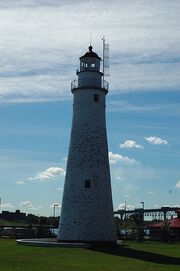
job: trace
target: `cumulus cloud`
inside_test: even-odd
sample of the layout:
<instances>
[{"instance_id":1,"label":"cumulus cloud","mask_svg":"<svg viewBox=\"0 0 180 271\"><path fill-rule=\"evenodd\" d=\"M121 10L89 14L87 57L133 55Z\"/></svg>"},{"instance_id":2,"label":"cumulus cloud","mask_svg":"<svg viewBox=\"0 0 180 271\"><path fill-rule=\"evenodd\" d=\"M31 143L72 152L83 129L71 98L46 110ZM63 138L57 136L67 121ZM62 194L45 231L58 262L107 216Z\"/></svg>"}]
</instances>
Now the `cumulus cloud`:
<instances>
[{"instance_id":1,"label":"cumulus cloud","mask_svg":"<svg viewBox=\"0 0 180 271\"><path fill-rule=\"evenodd\" d=\"M122 144L120 144L120 148L128 148L126 149L131 148L145 149L144 148L143 146L136 143L136 141L131 140L127 140Z\"/></svg>"},{"instance_id":2,"label":"cumulus cloud","mask_svg":"<svg viewBox=\"0 0 180 271\"><path fill-rule=\"evenodd\" d=\"M179 188L180 190L180 179L176 184L176 188Z\"/></svg>"},{"instance_id":3,"label":"cumulus cloud","mask_svg":"<svg viewBox=\"0 0 180 271\"><path fill-rule=\"evenodd\" d=\"M0 205L1 208L4 209L10 209L14 208L13 204L11 203L4 203Z\"/></svg>"},{"instance_id":4,"label":"cumulus cloud","mask_svg":"<svg viewBox=\"0 0 180 271\"><path fill-rule=\"evenodd\" d=\"M118 210L125 209L126 207L126 210L131 210L135 209L135 206L130 204L126 204L126 205L125 207L125 203L119 203L118 208Z\"/></svg>"},{"instance_id":5,"label":"cumulus cloud","mask_svg":"<svg viewBox=\"0 0 180 271\"><path fill-rule=\"evenodd\" d=\"M110 164L114 164L118 162L121 162L125 164L133 164L138 162L135 160L135 159L127 157L128 156L122 156L121 154L109 152L109 158Z\"/></svg>"},{"instance_id":6,"label":"cumulus cloud","mask_svg":"<svg viewBox=\"0 0 180 271\"><path fill-rule=\"evenodd\" d=\"M154 194L156 193L152 191L148 191L148 194Z\"/></svg>"},{"instance_id":7,"label":"cumulus cloud","mask_svg":"<svg viewBox=\"0 0 180 271\"><path fill-rule=\"evenodd\" d=\"M26 183L22 180L18 180L20 181L16 181L17 186L18 185L22 185Z\"/></svg>"},{"instance_id":8,"label":"cumulus cloud","mask_svg":"<svg viewBox=\"0 0 180 271\"><path fill-rule=\"evenodd\" d=\"M34 205L29 201L23 201L25 202L20 202L20 206L28 209L36 209L32 206Z\"/></svg>"},{"instance_id":9,"label":"cumulus cloud","mask_svg":"<svg viewBox=\"0 0 180 271\"><path fill-rule=\"evenodd\" d=\"M62 100L70 97L69 85L78 64L78 57L82 55L88 46L89 34L88 28L93 34L93 41L94 49L101 55L101 39L102 33L107 33L111 50L111 92L150 91L166 91L170 89L179 90L180 82L179 74L180 70L179 47L180 40L179 31L179 12L180 4L178 0L172 2L165 0L153 1L153 3L144 0L134 1L129 0L123 1L111 1L111 5L106 1L88 1L30 0L26 1L9 0L0 2L0 34L1 38L0 51L1 66L0 77L1 86L0 91L1 102L29 102ZM98 23L103 20L103 24Z\"/></svg>"},{"instance_id":10,"label":"cumulus cloud","mask_svg":"<svg viewBox=\"0 0 180 271\"><path fill-rule=\"evenodd\" d=\"M57 167L51 167L49 168L44 171L37 173L38 174L34 177L27 178L30 180L47 181L48 181L58 176L65 176L65 172L63 168Z\"/></svg>"},{"instance_id":11,"label":"cumulus cloud","mask_svg":"<svg viewBox=\"0 0 180 271\"><path fill-rule=\"evenodd\" d=\"M149 137L145 137L146 142L147 140L150 144L159 145L167 145L168 143L168 141L160 138L156 136L151 136Z\"/></svg>"}]
</instances>

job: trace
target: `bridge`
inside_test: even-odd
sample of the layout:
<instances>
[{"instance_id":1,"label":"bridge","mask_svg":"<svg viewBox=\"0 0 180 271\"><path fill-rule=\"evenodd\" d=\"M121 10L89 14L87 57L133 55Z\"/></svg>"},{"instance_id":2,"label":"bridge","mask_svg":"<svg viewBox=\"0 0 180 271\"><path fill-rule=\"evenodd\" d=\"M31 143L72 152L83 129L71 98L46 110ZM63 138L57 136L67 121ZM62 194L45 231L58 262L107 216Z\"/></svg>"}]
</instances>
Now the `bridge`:
<instances>
[{"instance_id":1,"label":"bridge","mask_svg":"<svg viewBox=\"0 0 180 271\"><path fill-rule=\"evenodd\" d=\"M118 215L120 216L120 220L124 220L123 219L128 217L134 214L140 214L144 216L148 217L152 219L158 219L160 220L173 217L180 208L180 207L160 207L162 208L150 209L146 209L140 208L131 210L121 209L114 212L114 215Z\"/></svg>"}]
</instances>

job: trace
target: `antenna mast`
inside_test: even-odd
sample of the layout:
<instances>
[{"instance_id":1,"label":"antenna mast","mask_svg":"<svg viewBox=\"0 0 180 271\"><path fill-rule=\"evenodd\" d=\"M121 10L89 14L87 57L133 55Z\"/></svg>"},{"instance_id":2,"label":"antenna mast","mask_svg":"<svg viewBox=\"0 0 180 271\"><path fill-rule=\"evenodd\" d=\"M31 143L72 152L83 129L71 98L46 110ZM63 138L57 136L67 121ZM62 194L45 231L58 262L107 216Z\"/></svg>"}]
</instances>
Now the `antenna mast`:
<instances>
[{"instance_id":1,"label":"antenna mast","mask_svg":"<svg viewBox=\"0 0 180 271\"><path fill-rule=\"evenodd\" d=\"M92 39L92 33L90 31L90 45L91 47Z\"/></svg>"},{"instance_id":2,"label":"antenna mast","mask_svg":"<svg viewBox=\"0 0 180 271\"><path fill-rule=\"evenodd\" d=\"M104 84L104 77L106 77L110 76L109 67L109 44L105 43L105 39L104 35L102 39L103 43L103 86Z\"/></svg>"}]
</instances>

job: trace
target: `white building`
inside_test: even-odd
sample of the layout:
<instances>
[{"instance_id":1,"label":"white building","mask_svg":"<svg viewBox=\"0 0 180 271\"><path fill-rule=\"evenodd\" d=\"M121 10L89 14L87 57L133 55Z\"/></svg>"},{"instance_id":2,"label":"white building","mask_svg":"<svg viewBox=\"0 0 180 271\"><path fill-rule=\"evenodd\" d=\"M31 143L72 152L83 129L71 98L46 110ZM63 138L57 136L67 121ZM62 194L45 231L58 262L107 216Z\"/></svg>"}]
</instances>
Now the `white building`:
<instances>
[{"instance_id":1,"label":"white building","mask_svg":"<svg viewBox=\"0 0 180 271\"><path fill-rule=\"evenodd\" d=\"M99 242L112 243L116 240L115 232L112 201L108 152L105 111L106 103L106 95L108 91L108 83L103 80L103 74L100 70L100 65L101 59L96 53L92 51L92 46L89 46L89 51L84 56L80 57L80 70L77 71L78 79L73 81L71 85L71 89L73 94L73 114L71 135L65 181L62 204L62 208L59 228L58 241L69 242Z\"/></svg>"}]
</instances>

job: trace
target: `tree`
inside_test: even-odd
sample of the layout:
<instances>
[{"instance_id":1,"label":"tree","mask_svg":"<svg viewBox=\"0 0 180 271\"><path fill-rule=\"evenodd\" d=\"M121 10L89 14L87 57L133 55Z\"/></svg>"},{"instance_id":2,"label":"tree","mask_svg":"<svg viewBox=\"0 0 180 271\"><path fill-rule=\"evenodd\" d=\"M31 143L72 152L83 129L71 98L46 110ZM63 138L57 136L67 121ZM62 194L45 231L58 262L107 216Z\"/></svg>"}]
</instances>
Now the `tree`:
<instances>
[{"instance_id":1,"label":"tree","mask_svg":"<svg viewBox=\"0 0 180 271\"><path fill-rule=\"evenodd\" d=\"M136 238L139 240L137 241L142 241L144 238L144 225L143 212L139 212L141 213L138 213L131 215L131 218L135 225L134 230L135 228Z\"/></svg>"},{"instance_id":2,"label":"tree","mask_svg":"<svg viewBox=\"0 0 180 271\"><path fill-rule=\"evenodd\" d=\"M168 219L166 219L163 221L163 225L161 231L162 229L162 241L165 242L169 242L170 238L170 234L171 230L170 225Z\"/></svg>"}]
</instances>

